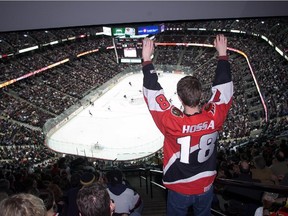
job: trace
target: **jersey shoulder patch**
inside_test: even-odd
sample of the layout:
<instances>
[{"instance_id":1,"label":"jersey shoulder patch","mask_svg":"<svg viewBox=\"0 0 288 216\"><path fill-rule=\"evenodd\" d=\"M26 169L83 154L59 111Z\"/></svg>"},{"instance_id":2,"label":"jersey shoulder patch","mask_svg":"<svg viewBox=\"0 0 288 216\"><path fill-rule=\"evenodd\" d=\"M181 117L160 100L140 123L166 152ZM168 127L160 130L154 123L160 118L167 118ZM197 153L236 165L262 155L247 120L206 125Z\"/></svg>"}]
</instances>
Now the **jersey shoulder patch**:
<instances>
[{"instance_id":1,"label":"jersey shoulder patch","mask_svg":"<svg viewBox=\"0 0 288 216\"><path fill-rule=\"evenodd\" d=\"M171 112L173 116L174 114L174 116L183 118L184 115L182 111L181 110L174 106L171 108Z\"/></svg>"},{"instance_id":2,"label":"jersey shoulder patch","mask_svg":"<svg viewBox=\"0 0 288 216\"><path fill-rule=\"evenodd\" d=\"M215 103L211 102L207 103L204 107L204 110L209 113L210 113L214 116L215 115L216 107Z\"/></svg>"}]
</instances>

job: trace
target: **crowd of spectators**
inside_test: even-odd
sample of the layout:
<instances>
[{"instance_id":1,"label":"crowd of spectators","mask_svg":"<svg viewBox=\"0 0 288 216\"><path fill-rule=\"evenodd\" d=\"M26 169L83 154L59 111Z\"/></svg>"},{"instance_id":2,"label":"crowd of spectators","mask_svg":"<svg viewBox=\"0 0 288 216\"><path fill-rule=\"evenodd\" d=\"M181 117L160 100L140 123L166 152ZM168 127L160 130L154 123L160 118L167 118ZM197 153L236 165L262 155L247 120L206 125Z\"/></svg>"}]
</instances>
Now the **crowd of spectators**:
<instances>
[{"instance_id":1,"label":"crowd of spectators","mask_svg":"<svg viewBox=\"0 0 288 216\"><path fill-rule=\"evenodd\" d=\"M3 54L17 53L19 50L39 45L48 44L55 41L63 41L77 36L81 36L87 37L85 36L95 35L95 34L103 31L101 26L96 27L89 27L67 28L63 28L44 30L33 30L29 31L11 32L4 32L0 34L0 53Z\"/></svg>"},{"instance_id":2,"label":"crowd of spectators","mask_svg":"<svg viewBox=\"0 0 288 216\"><path fill-rule=\"evenodd\" d=\"M250 33L261 34L269 38L271 41L282 49L287 51L288 42L287 33L287 17L273 17L275 18L268 17L264 18L242 19L237 19L215 20L205 21L205 20L189 22L175 22L167 23L167 27L171 29L180 29L183 31L188 28L199 28L208 30L224 30L222 29L231 30L229 29L238 30L243 32Z\"/></svg>"},{"instance_id":3,"label":"crowd of spectators","mask_svg":"<svg viewBox=\"0 0 288 216\"><path fill-rule=\"evenodd\" d=\"M229 215L254 215L256 209L264 205L263 201L265 194L269 192L269 186L288 186L287 182L288 172L287 160L288 158L288 145L287 138L275 135L280 131L287 130L287 119L282 119L277 123L275 122L270 125L265 134L263 134L257 138L253 139L248 139L240 145L233 147L233 143L229 141L220 145L219 152L218 150L217 167L218 173L217 178L223 179L236 180L248 183L264 184L263 188L250 187L224 186L220 184L216 184L216 198L218 206L221 210ZM287 193L279 188L278 192L274 191L275 197L269 201L274 202L277 197L287 197ZM277 211L282 205L277 205L268 210L272 212ZM267 187L265 191L265 186Z\"/></svg>"},{"instance_id":4,"label":"crowd of spectators","mask_svg":"<svg viewBox=\"0 0 288 216\"><path fill-rule=\"evenodd\" d=\"M39 164L33 168L29 167L19 166L9 163L2 164L0 175L0 202L5 199L7 201L8 197L12 198L16 194L26 194L36 196L43 200L47 211L54 213L50 215L66 216L65 215L74 216L79 216L79 211L84 215L89 215L87 211L93 211L92 201L87 205L84 197L85 195L84 191L96 184L101 186L101 190L107 190L105 195L108 200L113 199L114 206L113 211L115 216L141 215L143 204L141 197L130 183L122 172L115 167L111 167L105 170L101 169L94 163L86 159L71 156L67 156L52 161L48 164ZM103 203L99 196L97 202L94 207L108 204Z\"/></svg>"},{"instance_id":5,"label":"crowd of spectators","mask_svg":"<svg viewBox=\"0 0 288 216\"><path fill-rule=\"evenodd\" d=\"M10 170L4 175L7 180L11 170L19 170L20 165L26 168L27 173L35 168L34 164L38 164L37 170L47 167L57 159L58 155L45 147L42 128L48 119L56 117L88 94L91 89L97 88L129 66L117 63L114 49L101 49L113 45L111 37L105 36L94 36L101 29L95 28L75 28L59 30L22 32L0 33L0 54L15 52L20 49L80 35L86 36L52 46L43 46L39 50L6 58L0 60L0 83L11 80L54 63L69 58L69 62L50 69L1 89L0 100L0 153L3 170ZM223 142L219 154L219 173L228 178L234 177L233 170L244 159L252 163L257 154L265 155L265 162L267 166L271 166L273 162L273 150L288 144L275 138L287 129L288 100L287 84L287 61L281 56L266 42L255 36L241 34L225 33L229 38L229 46L240 50L246 53L257 78L260 89L267 106L269 122L265 122L265 111L263 106L246 60L237 53L229 52L229 57L232 62L232 72L235 85L235 98L221 136ZM215 33L208 30L217 29L239 29L248 32L254 32L263 34L276 43L280 48L287 49L287 38L283 38L287 30L287 20L276 18L263 21L261 19L241 20L201 21L197 22L167 23L166 28L182 27L182 30L169 30L156 36L156 42L182 42L205 43L211 44ZM209 89L215 65L215 50L203 47L167 46L157 46L155 54L155 65L175 65L175 70L182 67L190 67L193 74L198 75L205 87ZM101 50L77 59L77 54L96 49ZM251 139L251 133L255 130L263 131L259 135L261 139ZM207 28L207 31L186 31L185 28L201 28ZM236 146L242 143L249 143L234 152ZM210 96L204 95L203 104ZM282 182L277 178L274 182ZM11 167L11 162L16 165Z\"/></svg>"}]
</instances>

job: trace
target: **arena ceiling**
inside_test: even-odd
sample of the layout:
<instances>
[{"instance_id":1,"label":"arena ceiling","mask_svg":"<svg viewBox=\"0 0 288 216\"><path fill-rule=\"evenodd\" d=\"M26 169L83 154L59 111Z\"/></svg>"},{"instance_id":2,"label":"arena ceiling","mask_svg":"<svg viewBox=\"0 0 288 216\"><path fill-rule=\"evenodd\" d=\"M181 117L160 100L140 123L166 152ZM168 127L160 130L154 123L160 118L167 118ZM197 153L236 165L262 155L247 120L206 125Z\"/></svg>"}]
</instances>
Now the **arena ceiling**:
<instances>
[{"instance_id":1,"label":"arena ceiling","mask_svg":"<svg viewBox=\"0 0 288 216\"><path fill-rule=\"evenodd\" d=\"M0 32L26 30L36 30L53 28L74 27L96 25L120 24L129 23L176 21L208 19L241 18L261 17L284 16L288 16L288 1L149 1L62 1L15 1L0 1L0 17L1 23L0 28Z\"/></svg>"}]
</instances>

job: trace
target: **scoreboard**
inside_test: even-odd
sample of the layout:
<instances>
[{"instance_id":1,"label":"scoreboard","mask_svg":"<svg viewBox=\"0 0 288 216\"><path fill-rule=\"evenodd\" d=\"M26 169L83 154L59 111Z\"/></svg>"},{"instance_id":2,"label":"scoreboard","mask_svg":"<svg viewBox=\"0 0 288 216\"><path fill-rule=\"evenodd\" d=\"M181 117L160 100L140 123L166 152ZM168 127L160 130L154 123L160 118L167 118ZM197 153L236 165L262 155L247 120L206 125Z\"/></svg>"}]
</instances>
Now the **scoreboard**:
<instances>
[{"instance_id":1,"label":"scoreboard","mask_svg":"<svg viewBox=\"0 0 288 216\"><path fill-rule=\"evenodd\" d=\"M145 37L149 37L150 39L154 39L156 35L165 31L165 27L163 23L159 25L152 25L125 27L113 27L111 33L108 34L113 36L113 43L115 50L117 61L117 63L142 63L142 42Z\"/></svg>"},{"instance_id":2,"label":"scoreboard","mask_svg":"<svg viewBox=\"0 0 288 216\"><path fill-rule=\"evenodd\" d=\"M141 63L142 57L142 45L143 37L139 38L133 38L127 37L129 38L124 37L126 38L114 38L114 40L113 40L118 63Z\"/></svg>"}]
</instances>

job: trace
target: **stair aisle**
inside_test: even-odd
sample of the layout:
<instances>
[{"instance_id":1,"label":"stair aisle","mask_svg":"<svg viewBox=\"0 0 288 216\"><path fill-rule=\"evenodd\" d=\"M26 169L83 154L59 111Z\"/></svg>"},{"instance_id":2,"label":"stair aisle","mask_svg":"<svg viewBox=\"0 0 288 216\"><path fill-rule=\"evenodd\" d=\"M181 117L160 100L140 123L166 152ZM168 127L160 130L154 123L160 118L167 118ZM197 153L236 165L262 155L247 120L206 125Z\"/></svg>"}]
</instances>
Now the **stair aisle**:
<instances>
[{"instance_id":1,"label":"stair aisle","mask_svg":"<svg viewBox=\"0 0 288 216\"><path fill-rule=\"evenodd\" d=\"M150 187L150 185L148 185L148 195L146 192L145 180L142 180L142 187L140 187L140 183L139 178L140 177L132 175L134 176L126 176L127 179L130 183L137 191L141 196L143 200L144 204L143 213L142 211L142 216L165 216L166 214L166 194L165 190L162 189L155 186L153 186L153 198L151 198Z\"/></svg>"}]
</instances>

